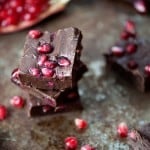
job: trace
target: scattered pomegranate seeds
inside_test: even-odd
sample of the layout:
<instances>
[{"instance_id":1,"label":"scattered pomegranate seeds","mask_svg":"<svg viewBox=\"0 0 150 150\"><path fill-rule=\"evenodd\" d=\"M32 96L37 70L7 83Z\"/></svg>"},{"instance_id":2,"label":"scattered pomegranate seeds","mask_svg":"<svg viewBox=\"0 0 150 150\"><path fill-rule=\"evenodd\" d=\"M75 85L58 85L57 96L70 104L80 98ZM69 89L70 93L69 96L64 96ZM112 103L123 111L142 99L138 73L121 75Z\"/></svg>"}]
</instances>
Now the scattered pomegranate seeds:
<instances>
[{"instance_id":1,"label":"scattered pomegranate seeds","mask_svg":"<svg viewBox=\"0 0 150 150\"><path fill-rule=\"evenodd\" d=\"M147 11L146 5L144 0L135 0L134 2L134 6L136 10L140 13L146 13Z\"/></svg>"},{"instance_id":2,"label":"scattered pomegranate seeds","mask_svg":"<svg viewBox=\"0 0 150 150\"><path fill-rule=\"evenodd\" d=\"M65 149L68 150L76 150L78 145L78 141L76 137L74 137L70 136L72 137L67 137L65 140Z\"/></svg>"},{"instance_id":3,"label":"scattered pomegranate seeds","mask_svg":"<svg viewBox=\"0 0 150 150\"><path fill-rule=\"evenodd\" d=\"M40 75L40 70L37 68L30 68L29 71L30 74L36 77L39 77Z\"/></svg>"},{"instance_id":4,"label":"scattered pomegranate seeds","mask_svg":"<svg viewBox=\"0 0 150 150\"><path fill-rule=\"evenodd\" d=\"M46 68L42 68L41 70L43 75L46 77L53 77L55 73L55 70Z\"/></svg>"},{"instance_id":5,"label":"scattered pomegranate seeds","mask_svg":"<svg viewBox=\"0 0 150 150\"><path fill-rule=\"evenodd\" d=\"M148 65L146 65L144 69L146 74L149 76L150 76L150 64Z\"/></svg>"},{"instance_id":6,"label":"scattered pomegranate seeds","mask_svg":"<svg viewBox=\"0 0 150 150\"><path fill-rule=\"evenodd\" d=\"M126 40L131 36L128 32L124 30L121 34L121 39Z\"/></svg>"},{"instance_id":7,"label":"scattered pomegranate seeds","mask_svg":"<svg viewBox=\"0 0 150 150\"><path fill-rule=\"evenodd\" d=\"M119 46L113 46L111 49L112 54L115 56L119 57L123 56L125 52L123 48Z\"/></svg>"},{"instance_id":8,"label":"scattered pomegranate seeds","mask_svg":"<svg viewBox=\"0 0 150 150\"><path fill-rule=\"evenodd\" d=\"M86 121L87 120L79 119L81 118L77 118L74 120L75 126L76 124L77 129L83 129L87 128L87 124L88 125Z\"/></svg>"},{"instance_id":9,"label":"scattered pomegranate seeds","mask_svg":"<svg viewBox=\"0 0 150 150\"><path fill-rule=\"evenodd\" d=\"M89 145L85 145L81 147L81 150L95 150L95 148L94 148Z\"/></svg>"},{"instance_id":10,"label":"scattered pomegranate seeds","mask_svg":"<svg viewBox=\"0 0 150 150\"><path fill-rule=\"evenodd\" d=\"M28 34L31 38L36 39L42 36L43 33L41 31L37 30L31 30L31 32L30 30Z\"/></svg>"},{"instance_id":11,"label":"scattered pomegranate seeds","mask_svg":"<svg viewBox=\"0 0 150 150\"><path fill-rule=\"evenodd\" d=\"M133 21L129 20L127 22L126 20L125 26L125 30L130 33L130 34L135 35L136 33L135 23Z\"/></svg>"},{"instance_id":12,"label":"scattered pomegranate seeds","mask_svg":"<svg viewBox=\"0 0 150 150\"><path fill-rule=\"evenodd\" d=\"M62 67L66 67L70 65L71 64L70 60L66 57L65 56L61 56L57 58L58 65Z\"/></svg>"},{"instance_id":13,"label":"scattered pomegranate seeds","mask_svg":"<svg viewBox=\"0 0 150 150\"><path fill-rule=\"evenodd\" d=\"M48 43L47 43L40 45L37 49L38 52L42 54L52 53L51 52L53 51L53 47Z\"/></svg>"},{"instance_id":14,"label":"scattered pomegranate seeds","mask_svg":"<svg viewBox=\"0 0 150 150\"><path fill-rule=\"evenodd\" d=\"M137 49L137 45L133 43L129 43L131 44L128 44L126 48L126 52L129 54L135 53Z\"/></svg>"},{"instance_id":15,"label":"scattered pomegranate seeds","mask_svg":"<svg viewBox=\"0 0 150 150\"><path fill-rule=\"evenodd\" d=\"M4 105L0 105L0 119L1 121L5 119L7 115L7 110L5 106Z\"/></svg>"},{"instance_id":16,"label":"scattered pomegranate seeds","mask_svg":"<svg viewBox=\"0 0 150 150\"><path fill-rule=\"evenodd\" d=\"M18 96L14 96L10 101L10 104L15 107L18 108L23 108L25 103L24 99L22 97Z\"/></svg>"},{"instance_id":17,"label":"scattered pomegranate seeds","mask_svg":"<svg viewBox=\"0 0 150 150\"><path fill-rule=\"evenodd\" d=\"M123 138L127 137L128 133L128 127L126 123L125 122L121 122L118 126L117 128L117 132L119 136L119 137Z\"/></svg>"}]
</instances>

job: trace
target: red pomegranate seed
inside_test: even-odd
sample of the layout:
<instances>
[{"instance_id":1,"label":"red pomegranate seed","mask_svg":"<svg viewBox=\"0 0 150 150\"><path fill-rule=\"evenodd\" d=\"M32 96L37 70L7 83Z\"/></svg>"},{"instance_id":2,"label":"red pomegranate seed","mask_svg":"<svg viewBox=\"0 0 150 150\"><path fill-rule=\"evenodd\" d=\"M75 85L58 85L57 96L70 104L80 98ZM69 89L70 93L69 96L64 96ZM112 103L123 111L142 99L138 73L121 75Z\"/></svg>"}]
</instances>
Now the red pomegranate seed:
<instances>
[{"instance_id":1,"label":"red pomegranate seed","mask_svg":"<svg viewBox=\"0 0 150 150\"><path fill-rule=\"evenodd\" d=\"M46 61L45 60L44 65L46 68L53 69L57 67L57 62L56 61L48 60L50 61Z\"/></svg>"},{"instance_id":2,"label":"red pomegranate seed","mask_svg":"<svg viewBox=\"0 0 150 150\"><path fill-rule=\"evenodd\" d=\"M44 43L46 44L43 44L37 48L37 51L40 53L44 54L51 53L53 51L53 47L48 43Z\"/></svg>"},{"instance_id":3,"label":"red pomegranate seed","mask_svg":"<svg viewBox=\"0 0 150 150\"><path fill-rule=\"evenodd\" d=\"M127 31L123 31L121 34L121 39L126 40L130 37L130 35Z\"/></svg>"},{"instance_id":4,"label":"red pomegranate seed","mask_svg":"<svg viewBox=\"0 0 150 150\"><path fill-rule=\"evenodd\" d=\"M39 77L40 75L40 70L37 68L30 68L29 71L30 74L36 77Z\"/></svg>"},{"instance_id":5,"label":"red pomegranate seed","mask_svg":"<svg viewBox=\"0 0 150 150\"><path fill-rule=\"evenodd\" d=\"M96 149L89 145L85 145L81 147L81 150L94 150Z\"/></svg>"},{"instance_id":6,"label":"red pomegranate seed","mask_svg":"<svg viewBox=\"0 0 150 150\"><path fill-rule=\"evenodd\" d=\"M61 56L59 57L58 57L57 61L59 66L64 67L66 67L70 65L71 64L70 60L66 57L65 56Z\"/></svg>"},{"instance_id":7,"label":"red pomegranate seed","mask_svg":"<svg viewBox=\"0 0 150 150\"><path fill-rule=\"evenodd\" d=\"M111 49L112 54L115 56L119 57L123 56L125 52L123 48L119 46L113 46Z\"/></svg>"},{"instance_id":8,"label":"red pomegranate seed","mask_svg":"<svg viewBox=\"0 0 150 150\"><path fill-rule=\"evenodd\" d=\"M48 56L46 55L43 55L39 56L38 60L38 64L39 66L43 66L45 61L48 60Z\"/></svg>"},{"instance_id":9,"label":"red pomegranate seed","mask_svg":"<svg viewBox=\"0 0 150 150\"><path fill-rule=\"evenodd\" d=\"M134 6L137 11L141 13L146 13L147 12L146 5L144 0L135 0L134 2Z\"/></svg>"},{"instance_id":10,"label":"red pomegranate seed","mask_svg":"<svg viewBox=\"0 0 150 150\"><path fill-rule=\"evenodd\" d=\"M127 65L129 69L135 69L139 66L138 65L134 60L130 60Z\"/></svg>"},{"instance_id":11,"label":"red pomegranate seed","mask_svg":"<svg viewBox=\"0 0 150 150\"><path fill-rule=\"evenodd\" d=\"M150 65L146 65L144 69L146 74L149 76L150 76Z\"/></svg>"},{"instance_id":12,"label":"red pomegranate seed","mask_svg":"<svg viewBox=\"0 0 150 150\"><path fill-rule=\"evenodd\" d=\"M43 75L46 77L53 77L55 73L56 72L52 69L44 68L41 69Z\"/></svg>"},{"instance_id":13,"label":"red pomegranate seed","mask_svg":"<svg viewBox=\"0 0 150 150\"><path fill-rule=\"evenodd\" d=\"M15 68L11 75L12 78L18 78L19 76L20 71L19 70L17 67L16 70Z\"/></svg>"},{"instance_id":14,"label":"red pomegranate seed","mask_svg":"<svg viewBox=\"0 0 150 150\"><path fill-rule=\"evenodd\" d=\"M78 142L76 137L67 137L65 140L65 149L68 150L76 150L78 145Z\"/></svg>"},{"instance_id":15,"label":"red pomegranate seed","mask_svg":"<svg viewBox=\"0 0 150 150\"><path fill-rule=\"evenodd\" d=\"M37 30L31 30L31 32L30 30L28 34L31 38L36 39L41 37L43 33L41 31Z\"/></svg>"},{"instance_id":16,"label":"red pomegranate seed","mask_svg":"<svg viewBox=\"0 0 150 150\"><path fill-rule=\"evenodd\" d=\"M24 5L24 0L11 0L9 3L10 7L15 8L17 8Z\"/></svg>"},{"instance_id":17,"label":"red pomegranate seed","mask_svg":"<svg viewBox=\"0 0 150 150\"><path fill-rule=\"evenodd\" d=\"M25 103L24 99L22 97L18 96L14 96L10 101L10 104L15 107L18 108L23 108Z\"/></svg>"},{"instance_id":18,"label":"red pomegranate seed","mask_svg":"<svg viewBox=\"0 0 150 150\"><path fill-rule=\"evenodd\" d=\"M126 52L129 54L135 53L137 49L137 45L135 44L129 43L131 44L128 44L126 48Z\"/></svg>"},{"instance_id":19,"label":"red pomegranate seed","mask_svg":"<svg viewBox=\"0 0 150 150\"><path fill-rule=\"evenodd\" d=\"M133 131L132 131L128 133L128 137L132 139L132 140L136 140L137 138L136 133Z\"/></svg>"},{"instance_id":20,"label":"red pomegranate seed","mask_svg":"<svg viewBox=\"0 0 150 150\"><path fill-rule=\"evenodd\" d=\"M120 137L123 138L127 137L128 133L128 127L126 123L125 122L121 122L118 126L117 128L117 132Z\"/></svg>"},{"instance_id":21,"label":"red pomegranate seed","mask_svg":"<svg viewBox=\"0 0 150 150\"><path fill-rule=\"evenodd\" d=\"M0 105L0 119L1 121L5 119L7 116L7 110L5 106L4 105Z\"/></svg>"},{"instance_id":22,"label":"red pomegranate seed","mask_svg":"<svg viewBox=\"0 0 150 150\"><path fill-rule=\"evenodd\" d=\"M135 27L135 23L133 21L129 20L127 22L126 20L125 26L125 30L130 33L130 34L135 35L136 31Z\"/></svg>"},{"instance_id":23,"label":"red pomegranate seed","mask_svg":"<svg viewBox=\"0 0 150 150\"><path fill-rule=\"evenodd\" d=\"M86 120L80 119L81 118L76 118L74 121L75 125L77 128L78 129L83 129L87 128L87 124Z\"/></svg>"}]
</instances>

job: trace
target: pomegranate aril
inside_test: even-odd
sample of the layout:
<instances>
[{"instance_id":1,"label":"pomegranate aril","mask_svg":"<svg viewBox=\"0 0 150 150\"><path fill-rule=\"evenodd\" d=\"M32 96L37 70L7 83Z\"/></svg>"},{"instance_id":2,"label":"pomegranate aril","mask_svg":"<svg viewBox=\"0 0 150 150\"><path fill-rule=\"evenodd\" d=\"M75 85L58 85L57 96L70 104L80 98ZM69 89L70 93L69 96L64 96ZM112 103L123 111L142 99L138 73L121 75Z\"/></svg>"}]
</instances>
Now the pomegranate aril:
<instances>
[{"instance_id":1,"label":"pomegranate aril","mask_svg":"<svg viewBox=\"0 0 150 150\"><path fill-rule=\"evenodd\" d=\"M146 73L149 77L150 76L150 64L149 64L144 67L145 75Z\"/></svg>"},{"instance_id":2,"label":"pomegranate aril","mask_svg":"<svg viewBox=\"0 0 150 150\"><path fill-rule=\"evenodd\" d=\"M29 71L30 74L36 77L39 77L40 75L40 69L36 68L30 68Z\"/></svg>"},{"instance_id":3,"label":"pomegranate aril","mask_svg":"<svg viewBox=\"0 0 150 150\"><path fill-rule=\"evenodd\" d=\"M57 62L59 66L64 67L66 67L70 65L71 64L70 60L66 57L65 56L61 56L57 58Z\"/></svg>"},{"instance_id":4,"label":"pomegranate aril","mask_svg":"<svg viewBox=\"0 0 150 150\"><path fill-rule=\"evenodd\" d=\"M125 52L124 48L123 48L119 46L113 46L111 49L112 54L115 56L119 57L123 56Z\"/></svg>"},{"instance_id":5,"label":"pomegranate aril","mask_svg":"<svg viewBox=\"0 0 150 150\"><path fill-rule=\"evenodd\" d=\"M44 54L51 53L53 50L53 48L51 44L47 43L40 45L37 49L38 52L42 54Z\"/></svg>"},{"instance_id":6,"label":"pomegranate aril","mask_svg":"<svg viewBox=\"0 0 150 150\"><path fill-rule=\"evenodd\" d=\"M4 105L0 105L0 121L4 120L7 116L7 110L5 106Z\"/></svg>"},{"instance_id":7,"label":"pomegranate aril","mask_svg":"<svg viewBox=\"0 0 150 150\"><path fill-rule=\"evenodd\" d=\"M85 145L83 146L82 146L80 150L94 150L96 149L89 145Z\"/></svg>"},{"instance_id":8,"label":"pomegranate aril","mask_svg":"<svg viewBox=\"0 0 150 150\"><path fill-rule=\"evenodd\" d=\"M128 32L124 31L121 33L121 39L126 40L130 37L130 34Z\"/></svg>"},{"instance_id":9,"label":"pomegranate aril","mask_svg":"<svg viewBox=\"0 0 150 150\"><path fill-rule=\"evenodd\" d=\"M48 60L50 61L46 61L45 60L44 65L46 68L53 69L57 67L57 62L56 61Z\"/></svg>"},{"instance_id":10,"label":"pomegranate aril","mask_svg":"<svg viewBox=\"0 0 150 150\"><path fill-rule=\"evenodd\" d=\"M37 30L30 30L28 34L31 38L36 39L41 37L43 33L41 31Z\"/></svg>"},{"instance_id":11,"label":"pomegranate aril","mask_svg":"<svg viewBox=\"0 0 150 150\"><path fill-rule=\"evenodd\" d=\"M139 66L138 65L134 60L130 60L127 65L129 69L135 69Z\"/></svg>"},{"instance_id":12,"label":"pomegranate aril","mask_svg":"<svg viewBox=\"0 0 150 150\"><path fill-rule=\"evenodd\" d=\"M134 3L134 8L140 13L146 13L147 11L146 4L144 0L135 0Z\"/></svg>"},{"instance_id":13,"label":"pomegranate aril","mask_svg":"<svg viewBox=\"0 0 150 150\"><path fill-rule=\"evenodd\" d=\"M22 97L18 96L14 96L10 101L11 105L17 108L23 108L25 103L24 99Z\"/></svg>"},{"instance_id":14,"label":"pomegranate aril","mask_svg":"<svg viewBox=\"0 0 150 150\"><path fill-rule=\"evenodd\" d=\"M137 49L137 45L135 44L130 43L130 45L129 43L126 47L126 52L129 54L135 53Z\"/></svg>"},{"instance_id":15,"label":"pomegranate aril","mask_svg":"<svg viewBox=\"0 0 150 150\"><path fill-rule=\"evenodd\" d=\"M119 137L123 138L127 137L128 133L128 127L126 123L125 122L121 122L118 126L117 128L117 132L119 136Z\"/></svg>"},{"instance_id":16,"label":"pomegranate aril","mask_svg":"<svg viewBox=\"0 0 150 150\"><path fill-rule=\"evenodd\" d=\"M75 125L77 129L86 129L87 128L87 124L86 120L80 119L81 118L76 118L74 121Z\"/></svg>"},{"instance_id":17,"label":"pomegranate aril","mask_svg":"<svg viewBox=\"0 0 150 150\"><path fill-rule=\"evenodd\" d=\"M135 23L133 21L129 20L127 22L126 20L125 26L125 30L131 34L134 35L136 34Z\"/></svg>"},{"instance_id":18,"label":"pomegranate aril","mask_svg":"<svg viewBox=\"0 0 150 150\"><path fill-rule=\"evenodd\" d=\"M24 5L24 0L11 0L9 3L10 7L15 8L17 8Z\"/></svg>"},{"instance_id":19,"label":"pomegranate aril","mask_svg":"<svg viewBox=\"0 0 150 150\"><path fill-rule=\"evenodd\" d=\"M55 70L46 68L42 68L41 70L44 77L53 77L55 73Z\"/></svg>"},{"instance_id":20,"label":"pomegranate aril","mask_svg":"<svg viewBox=\"0 0 150 150\"><path fill-rule=\"evenodd\" d=\"M48 60L48 56L46 55L43 55L39 56L38 60L38 64L39 66L43 66L46 60Z\"/></svg>"},{"instance_id":21,"label":"pomegranate aril","mask_svg":"<svg viewBox=\"0 0 150 150\"><path fill-rule=\"evenodd\" d=\"M78 145L78 141L76 137L74 137L70 136L72 137L67 137L65 140L65 149L68 150L76 150Z\"/></svg>"}]
</instances>

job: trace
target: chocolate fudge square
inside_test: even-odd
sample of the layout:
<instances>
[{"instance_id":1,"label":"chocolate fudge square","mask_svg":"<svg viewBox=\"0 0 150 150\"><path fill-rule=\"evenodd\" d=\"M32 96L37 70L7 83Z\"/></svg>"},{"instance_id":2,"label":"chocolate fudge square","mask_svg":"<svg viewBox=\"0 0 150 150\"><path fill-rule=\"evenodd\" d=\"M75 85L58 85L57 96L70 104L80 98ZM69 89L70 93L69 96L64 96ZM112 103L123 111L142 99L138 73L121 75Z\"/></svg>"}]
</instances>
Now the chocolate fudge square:
<instances>
[{"instance_id":1,"label":"chocolate fudge square","mask_svg":"<svg viewBox=\"0 0 150 150\"><path fill-rule=\"evenodd\" d=\"M46 100L40 99L30 94L28 97L27 102L28 105L27 110L28 116L31 117L42 116L47 115L60 113L65 112L78 110L82 110L83 108L81 104L80 99L77 88L76 86L75 88L69 89L64 92L57 98L58 104L58 106L54 108L49 105Z\"/></svg>"},{"instance_id":2,"label":"chocolate fudge square","mask_svg":"<svg viewBox=\"0 0 150 150\"><path fill-rule=\"evenodd\" d=\"M27 37L24 48L24 53L21 59L21 61L19 67L19 79L23 85L25 85L36 88L44 90L54 89L57 90L64 90L64 89L72 87L76 85L76 80L74 79L76 75L76 64L80 59L81 51L82 47L81 44L82 36L81 31L76 28L74 28L70 27L70 28L61 29L55 32L51 33L47 31L42 33L40 37L36 38L34 38L29 34Z\"/></svg>"},{"instance_id":3,"label":"chocolate fudge square","mask_svg":"<svg viewBox=\"0 0 150 150\"><path fill-rule=\"evenodd\" d=\"M116 44L112 47L111 48L109 52L105 54L105 57L108 65L112 67L113 70L118 72L121 77L122 77L128 81L129 81L130 84L134 84L141 92L146 91L150 89L150 41L148 40L135 39L131 39L129 40L125 40L127 41L122 40Z\"/></svg>"},{"instance_id":4,"label":"chocolate fudge square","mask_svg":"<svg viewBox=\"0 0 150 150\"><path fill-rule=\"evenodd\" d=\"M45 90L37 89L37 88L26 85L23 85L21 81L19 80L18 73L18 69L15 69L12 73L11 77L11 81L18 86L30 94L40 99L46 99L49 103L50 106L55 107L59 104L57 104L57 99L61 93L65 92L67 89L71 89L69 88L68 88L64 90L60 91L61 90ZM78 81L82 78L83 74L87 71L87 67L83 64L85 63L80 62L78 65L78 67L76 69L76 80Z\"/></svg>"}]
</instances>

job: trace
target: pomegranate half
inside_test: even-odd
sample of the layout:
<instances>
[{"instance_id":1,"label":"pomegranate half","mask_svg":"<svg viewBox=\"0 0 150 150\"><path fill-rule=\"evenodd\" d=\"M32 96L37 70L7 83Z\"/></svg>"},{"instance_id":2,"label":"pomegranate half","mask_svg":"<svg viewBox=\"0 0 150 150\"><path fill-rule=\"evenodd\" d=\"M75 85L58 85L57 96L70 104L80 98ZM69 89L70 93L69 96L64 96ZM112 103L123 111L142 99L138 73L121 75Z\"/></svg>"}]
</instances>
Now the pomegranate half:
<instances>
[{"instance_id":1,"label":"pomegranate half","mask_svg":"<svg viewBox=\"0 0 150 150\"><path fill-rule=\"evenodd\" d=\"M49 16L64 10L67 4L70 0L0 0L0 33L8 33L18 31L34 25L38 23Z\"/></svg>"}]
</instances>

